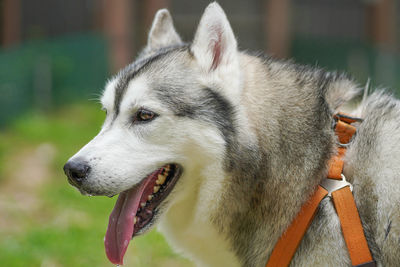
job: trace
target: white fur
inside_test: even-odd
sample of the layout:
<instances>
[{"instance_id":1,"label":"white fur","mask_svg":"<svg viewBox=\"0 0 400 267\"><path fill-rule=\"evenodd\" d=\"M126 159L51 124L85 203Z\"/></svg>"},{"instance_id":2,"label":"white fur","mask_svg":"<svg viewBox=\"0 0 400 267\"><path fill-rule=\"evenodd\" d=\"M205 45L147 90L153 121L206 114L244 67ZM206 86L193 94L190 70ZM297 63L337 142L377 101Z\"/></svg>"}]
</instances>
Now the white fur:
<instances>
[{"instance_id":1,"label":"white fur","mask_svg":"<svg viewBox=\"0 0 400 267\"><path fill-rule=\"evenodd\" d=\"M82 157L91 160L90 186L110 195L117 194L130 188L141 181L148 174L167 163L176 162L183 166L184 172L178 183L168 198L166 212L161 218L160 229L166 236L171 244L185 255L191 258L201 266L240 266L236 256L231 252L227 241L222 238L211 224L209 217L213 208L219 200L219 194L222 190L224 175L222 168L222 163L224 156L224 141L217 128L200 121L183 118L178 119L165 107L155 99L149 96L146 75L141 75L130 82L120 106L120 113L114 123L108 118L99 134L72 158ZM145 107L162 115L146 126L137 125L133 127L129 127L129 121L134 113L140 107ZM113 96L117 80L112 80L106 87L102 100L103 105L108 109L108 117L113 117Z\"/></svg>"},{"instance_id":2,"label":"white fur","mask_svg":"<svg viewBox=\"0 0 400 267\"><path fill-rule=\"evenodd\" d=\"M104 92L103 90L103 95L101 99L101 103L104 109L111 111L114 107L114 100L115 92L115 88L118 82L118 79L112 79L107 81Z\"/></svg>"},{"instance_id":3,"label":"white fur","mask_svg":"<svg viewBox=\"0 0 400 267\"><path fill-rule=\"evenodd\" d=\"M160 112L162 107L158 104L144 97L147 89L146 80L143 76L134 80L130 83L124 99L121 104L120 113L116 119L111 123L115 111L111 110L108 111L106 122L98 135L78 152L73 158L83 158L89 161L92 170L87 182L90 188L109 195L116 194L132 187L139 182L150 173L167 163L176 161L180 154L175 149L168 140L172 135L165 134L168 127L168 122L164 120L157 120L152 124L145 127L138 125L131 127L132 118L138 107L149 106L156 112ZM114 91L114 87L108 86L104 92L103 103L109 107L111 102L107 98L111 96ZM115 85L115 81L109 83ZM84 185L81 191L85 191Z\"/></svg>"},{"instance_id":4,"label":"white fur","mask_svg":"<svg viewBox=\"0 0 400 267\"><path fill-rule=\"evenodd\" d=\"M153 98L149 97L146 76L142 75L133 80L129 85L120 107L120 113L116 120L111 124L115 87L118 83L117 78L109 82L102 97L102 103L108 111L107 120L99 134L73 157L91 159L91 186L112 195L131 188L147 175L164 164L172 162L179 162L184 168L184 173L176 187L169 197L169 204L166 214L160 224L161 231L165 233L175 247L187 247L183 253L197 261L200 265L209 266L220 266L224 263L229 263L229 266L239 266L237 259L229 250L228 245L210 224L209 214L217 199L211 199L210 195L218 196L218 192L223 190L221 181L224 177L221 164L223 159L224 141L216 128L210 128L209 124L183 118L177 123L169 110ZM162 115L150 124L143 127L139 125L129 129L129 121L136 110L142 106ZM214 255L219 257L210 257L206 255ZM208 166L205 170L202 166ZM112 172L112 176L107 175Z\"/></svg>"},{"instance_id":5,"label":"white fur","mask_svg":"<svg viewBox=\"0 0 400 267\"><path fill-rule=\"evenodd\" d=\"M96 189L103 194L114 195L130 188L156 169L167 163L176 162L183 166L184 173L168 198L165 214L161 218L159 229L164 233L171 245L193 260L200 266L241 266L228 244L212 225L210 215L221 200L218 196L224 189L222 180L226 179L222 164L224 158L225 144L217 128L200 121L174 117L172 112L148 94L148 77L141 75L131 81L121 103L119 116L113 121L115 111L114 96L119 76L108 82L102 98L102 103L108 114L105 122L99 134L73 157L89 159L92 170L89 179L91 189ZM207 8L198 28L192 50L197 60L195 64L204 71L200 79L204 86L219 85L222 94L238 104L241 91L241 75L239 69L239 61L236 41L226 16L218 4L214 3ZM147 49L154 49L182 41L173 27L171 18L167 10L161 10L156 14L149 36ZM139 107L144 107L162 115L149 125L130 127L130 120ZM220 62L212 70L213 52L212 45L218 41L221 46ZM249 134L246 117L241 111L237 121L244 126L239 134ZM236 77L231 80L224 77ZM85 193L84 186L80 192Z\"/></svg>"},{"instance_id":6,"label":"white fur","mask_svg":"<svg viewBox=\"0 0 400 267\"><path fill-rule=\"evenodd\" d=\"M198 146L191 146L186 148L188 155L188 160L185 164L185 172L180 181L174 190L174 194L171 198L170 206L160 221L159 230L164 234L168 241L175 249L194 261L199 266L240 266L236 257L230 250L229 245L217 231L210 221L210 215L220 200L218 197L224 189L222 188L224 176L220 162L214 159L222 157L222 150L221 146L216 147L211 145L207 140L220 139L219 135L213 130L206 127L197 133L191 132L192 137L196 139L197 144L201 143L204 145ZM192 122L191 129L199 128L199 125ZM209 155L203 154L206 148Z\"/></svg>"}]
</instances>

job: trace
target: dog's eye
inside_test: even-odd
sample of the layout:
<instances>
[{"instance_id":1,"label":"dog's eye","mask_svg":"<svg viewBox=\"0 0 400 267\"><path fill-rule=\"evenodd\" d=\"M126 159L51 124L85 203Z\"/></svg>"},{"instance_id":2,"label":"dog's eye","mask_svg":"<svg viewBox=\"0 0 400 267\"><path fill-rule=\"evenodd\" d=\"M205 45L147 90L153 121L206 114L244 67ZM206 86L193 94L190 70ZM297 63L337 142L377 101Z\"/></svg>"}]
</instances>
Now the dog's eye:
<instances>
[{"instance_id":1,"label":"dog's eye","mask_svg":"<svg viewBox=\"0 0 400 267\"><path fill-rule=\"evenodd\" d=\"M141 109L137 111L134 118L134 122L145 122L150 121L156 117L158 115L153 112L148 110L142 109Z\"/></svg>"}]
</instances>

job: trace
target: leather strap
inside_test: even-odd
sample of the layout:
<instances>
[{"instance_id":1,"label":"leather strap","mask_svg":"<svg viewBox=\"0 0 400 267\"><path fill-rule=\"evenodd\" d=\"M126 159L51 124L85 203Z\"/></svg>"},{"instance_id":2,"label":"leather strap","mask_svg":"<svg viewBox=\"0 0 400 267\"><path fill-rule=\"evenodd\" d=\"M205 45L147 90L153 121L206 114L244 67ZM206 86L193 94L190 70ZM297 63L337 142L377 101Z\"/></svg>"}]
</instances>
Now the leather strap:
<instances>
[{"instance_id":1,"label":"leather strap","mask_svg":"<svg viewBox=\"0 0 400 267\"><path fill-rule=\"evenodd\" d=\"M334 205L340 221L342 231L349 254L353 266L375 266L374 262L367 243L353 195L349 187L344 187L331 193ZM335 132L338 137L339 144L338 153L331 159L329 171L327 177L329 179L341 179L344 163L343 158L346 152L347 145L351 140L356 131L356 128L351 123L361 120L342 114L337 114L336 117L337 121L335 127Z\"/></svg>"},{"instance_id":2,"label":"leather strap","mask_svg":"<svg viewBox=\"0 0 400 267\"><path fill-rule=\"evenodd\" d=\"M320 202L324 198L331 193L335 208L341 223L341 228L350 257L353 266L374 267L375 263L370 252L363 230L361 222L350 187L346 186L331 192L329 192L319 185L318 188L308 201L302 206L300 211L287 229L280 238L274 248L265 267L284 267L289 265L301 241L313 219ZM356 128L349 124L363 120L355 118L348 115L339 113L334 116L336 121L335 130L339 142L338 153L332 157L329 163L329 167L327 179L341 180L345 178L342 173L344 164L343 159L346 152L346 148L351 139L356 132Z\"/></svg>"},{"instance_id":3,"label":"leather strap","mask_svg":"<svg viewBox=\"0 0 400 267\"><path fill-rule=\"evenodd\" d=\"M350 257L353 266L359 266L366 263L373 262L372 256L368 247L367 241L365 237L361 222L356 205L354 200L353 195L349 187L345 187L336 191L332 192L332 197L335 208L341 223L341 227L344 238Z\"/></svg>"},{"instance_id":4,"label":"leather strap","mask_svg":"<svg viewBox=\"0 0 400 267\"><path fill-rule=\"evenodd\" d=\"M336 124L335 131L335 132L338 137L338 139L341 144L348 144L355 133L356 132L356 128L355 127L340 120L338 120Z\"/></svg>"},{"instance_id":5,"label":"leather strap","mask_svg":"<svg viewBox=\"0 0 400 267\"><path fill-rule=\"evenodd\" d=\"M266 266L267 267L281 267L288 266L298 247L301 241L312 221L315 215L320 202L322 201L329 192L319 185L317 189L314 193L306 203L302 207L300 211L296 217L288 228L280 238L273 251Z\"/></svg>"},{"instance_id":6,"label":"leather strap","mask_svg":"<svg viewBox=\"0 0 400 267\"><path fill-rule=\"evenodd\" d=\"M342 173L344 164L343 157L346 151L347 150L343 147L339 147L338 149L338 153L331 158L328 163L329 166L327 178L335 179L337 180L341 180L342 178Z\"/></svg>"}]
</instances>

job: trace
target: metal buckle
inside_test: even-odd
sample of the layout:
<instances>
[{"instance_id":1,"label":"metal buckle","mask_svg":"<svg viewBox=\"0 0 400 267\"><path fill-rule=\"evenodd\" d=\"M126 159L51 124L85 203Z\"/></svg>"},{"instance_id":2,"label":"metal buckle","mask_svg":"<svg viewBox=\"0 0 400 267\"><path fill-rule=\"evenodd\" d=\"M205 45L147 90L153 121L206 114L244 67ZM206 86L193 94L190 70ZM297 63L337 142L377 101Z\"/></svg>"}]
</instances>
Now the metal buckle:
<instances>
[{"instance_id":1,"label":"metal buckle","mask_svg":"<svg viewBox=\"0 0 400 267\"><path fill-rule=\"evenodd\" d=\"M338 180L334 179L326 178L321 181L320 186L321 186L328 191L328 197L331 197L331 193L343 188L349 186L351 191L353 191L353 187L351 183L347 182L345 176L342 174L341 173L342 180Z\"/></svg>"},{"instance_id":2,"label":"metal buckle","mask_svg":"<svg viewBox=\"0 0 400 267\"><path fill-rule=\"evenodd\" d=\"M349 143L343 143L337 142L337 144L339 147L348 148L350 145L351 141L351 139Z\"/></svg>"}]
</instances>

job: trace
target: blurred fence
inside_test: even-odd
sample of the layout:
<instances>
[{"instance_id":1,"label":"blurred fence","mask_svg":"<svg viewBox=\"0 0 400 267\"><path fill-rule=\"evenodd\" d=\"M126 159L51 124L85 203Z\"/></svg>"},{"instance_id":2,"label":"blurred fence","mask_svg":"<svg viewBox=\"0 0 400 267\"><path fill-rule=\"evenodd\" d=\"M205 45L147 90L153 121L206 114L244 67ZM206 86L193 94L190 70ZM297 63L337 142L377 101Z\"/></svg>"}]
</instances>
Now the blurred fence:
<instances>
[{"instance_id":1,"label":"blurred fence","mask_svg":"<svg viewBox=\"0 0 400 267\"><path fill-rule=\"evenodd\" d=\"M106 43L105 39L99 35L81 35L65 36L54 39L49 39L28 42L11 49L1 50L0 55L0 126L4 126L9 121L19 114L31 109L48 110L52 107L79 99L85 101L92 98L96 98L101 91L108 73L108 65Z\"/></svg>"},{"instance_id":2,"label":"blurred fence","mask_svg":"<svg viewBox=\"0 0 400 267\"><path fill-rule=\"evenodd\" d=\"M210 0L191 1L189 6L184 0L124 0L112 1L78 0L61 1L43 0L41 5L29 0L0 0L0 97L0 128L17 115L32 109L47 111L64 103L79 100L83 102L96 97L100 94L108 74L127 64L144 43L155 12L160 8L168 7L171 11L178 31L186 42L191 40L202 12ZM386 87L400 95L400 16L400 2L396 0L359 0L355 1L339 0L296 0L254 0L242 1L218 0L228 16L241 48L251 51L266 51L279 58L289 57L300 63L319 66L329 70L336 70L349 72L361 86L370 78L372 87Z\"/></svg>"},{"instance_id":3,"label":"blurred fence","mask_svg":"<svg viewBox=\"0 0 400 267\"><path fill-rule=\"evenodd\" d=\"M326 39L295 38L292 43L292 54L296 62L318 66L330 70L346 71L361 85L365 84L369 77L371 80L371 88L386 88L400 97L400 54L392 51L386 51L365 42L357 41L350 41L324 38Z\"/></svg>"},{"instance_id":4,"label":"blurred fence","mask_svg":"<svg viewBox=\"0 0 400 267\"><path fill-rule=\"evenodd\" d=\"M101 35L85 34L59 37L59 38L25 43L20 46L0 51L0 126L3 126L18 115L32 109L47 111L54 107L73 101L85 101L98 98L108 76L109 69L107 42ZM303 38L298 36L292 39L290 53L296 62L312 65L317 65L328 70L348 71L362 86L370 77L373 87L386 87L400 95L400 54L386 51L360 41L350 41L326 38L322 39Z\"/></svg>"}]
</instances>

